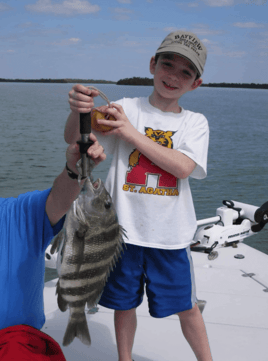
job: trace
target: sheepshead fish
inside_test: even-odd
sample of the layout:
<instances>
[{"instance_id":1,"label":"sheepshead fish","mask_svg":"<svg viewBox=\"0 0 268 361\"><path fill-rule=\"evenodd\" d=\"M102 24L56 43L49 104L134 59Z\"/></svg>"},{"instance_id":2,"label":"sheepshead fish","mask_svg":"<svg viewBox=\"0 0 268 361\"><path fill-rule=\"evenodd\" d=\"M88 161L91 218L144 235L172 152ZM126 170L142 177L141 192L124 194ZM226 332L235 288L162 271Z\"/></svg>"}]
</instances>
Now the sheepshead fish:
<instances>
[{"instance_id":1,"label":"sheepshead fish","mask_svg":"<svg viewBox=\"0 0 268 361\"><path fill-rule=\"evenodd\" d=\"M124 243L123 236L126 236L124 229L118 223L117 214L111 198L100 178L95 183L88 177L85 182L81 191L78 197L73 203L67 214L63 228L55 238L51 250L51 254L58 250L57 267L59 278L56 291L59 309L63 312L69 308L70 312L68 324L63 341L64 346L69 345L77 336L85 345L90 345L91 341L85 314L85 307L92 309L96 306L100 298L108 277L122 251Z\"/></svg>"}]
</instances>

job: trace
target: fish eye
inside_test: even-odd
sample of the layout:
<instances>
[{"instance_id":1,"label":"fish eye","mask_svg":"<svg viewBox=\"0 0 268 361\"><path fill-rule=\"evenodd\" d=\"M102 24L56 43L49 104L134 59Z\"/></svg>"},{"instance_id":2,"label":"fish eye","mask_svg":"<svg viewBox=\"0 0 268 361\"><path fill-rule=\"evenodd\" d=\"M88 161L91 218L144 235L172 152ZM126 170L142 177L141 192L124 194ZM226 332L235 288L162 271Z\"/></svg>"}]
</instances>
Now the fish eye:
<instances>
[{"instance_id":1,"label":"fish eye","mask_svg":"<svg viewBox=\"0 0 268 361\"><path fill-rule=\"evenodd\" d=\"M104 205L106 209L110 209L112 204L112 203L108 201L106 201Z\"/></svg>"}]
</instances>

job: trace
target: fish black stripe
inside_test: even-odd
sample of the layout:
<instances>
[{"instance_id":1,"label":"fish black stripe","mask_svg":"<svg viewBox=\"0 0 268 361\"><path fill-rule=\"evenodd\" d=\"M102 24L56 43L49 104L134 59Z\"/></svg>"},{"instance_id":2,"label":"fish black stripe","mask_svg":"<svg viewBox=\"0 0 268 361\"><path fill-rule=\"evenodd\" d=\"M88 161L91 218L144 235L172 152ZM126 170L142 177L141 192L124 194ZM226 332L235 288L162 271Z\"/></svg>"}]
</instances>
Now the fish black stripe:
<instances>
[{"instance_id":1,"label":"fish black stripe","mask_svg":"<svg viewBox=\"0 0 268 361\"><path fill-rule=\"evenodd\" d=\"M119 228L117 224L116 228L111 229L107 232L103 232L98 235L90 237L90 245L92 245L92 249L96 248L97 250L92 252L89 254L85 254L82 262L79 258L74 255L71 256L66 259L66 263L69 265L85 264L90 263L96 263L102 260L109 258L114 254L117 244L113 242L110 247L105 247L104 246L102 250L102 244L110 244L111 240L115 241L118 236L119 232Z\"/></svg>"},{"instance_id":2,"label":"fish black stripe","mask_svg":"<svg viewBox=\"0 0 268 361\"><path fill-rule=\"evenodd\" d=\"M85 307L86 303L87 303L89 308L91 308L95 306L99 299L99 297L102 291L102 288L101 290L97 290L93 293L86 299L76 301L72 301L68 302L69 309L70 308L83 308L84 311Z\"/></svg>"},{"instance_id":3,"label":"fish black stripe","mask_svg":"<svg viewBox=\"0 0 268 361\"><path fill-rule=\"evenodd\" d=\"M94 282L94 283L87 286L80 287L66 288L61 288L60 291L61 295L76 296L82 296L88 293L94 292L96 289L100 293L105 282L105 279L104 279Z\"/></svg>"},{"instance_id":4,"label":"fish black stripe","mask_svg":"<svg viewBox=\"0 0 268 361\"><path fill-rule=\"evenodd\" d=\"M84 308L87 301L85 300L80 300L82 301L78 301L68 302L68 306L71 308L82 308L82 307Z\"/></svg>"},{"instance_id":5,"label":"fish black stripe","mask_svg":"<svg viewBox=\"0 0 268 361\"><path fill-rule=\"evenodd\" d=\"M84 318L85 314L84 311L82 312L75 312L71 314L71 318L74 319L79 319Z\"/></svg>"},{"instance_id":6,"label":"fish black stripe","mask_svg":"<svg viewBox=\"0 0 268 361\"><path fill-rule=\"evenodd\" d=\"M88 279L101 276L107 272L108 272L111 261L110 261L105 264L101 266L83 271L79 272L75 272L67 274L61 276L61 280L79 280Z\"/></svg>"}]
</instances>

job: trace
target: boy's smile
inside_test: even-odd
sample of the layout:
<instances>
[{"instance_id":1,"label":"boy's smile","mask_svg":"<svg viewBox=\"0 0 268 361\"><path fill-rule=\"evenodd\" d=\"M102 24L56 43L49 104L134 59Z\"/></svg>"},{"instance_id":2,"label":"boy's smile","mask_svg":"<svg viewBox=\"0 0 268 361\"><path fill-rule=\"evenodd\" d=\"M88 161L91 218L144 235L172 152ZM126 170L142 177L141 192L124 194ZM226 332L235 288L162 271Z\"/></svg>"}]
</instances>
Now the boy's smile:
<instances>
[{"instance_id":1,"label":"boy's smile","mask_svg":"<svg viewBox=\"0 0 268 361\"><path fill-rule=\"evenodd\" d=\"M159 56L156 64L153 56L150 63L150 70L154 77L154 89L153 93L150 97L150 103L163 111L180 112L180 108L178 104L178 101L181 96L187 92L195 89L202 83L202 79L196 79L197 71L190 61L176 54L164 54Z\"/></svg>"},{"instance_id":2,"label":"boy's smile","mask_svg":"<svg viewBox=\"0 0 268 361\"><path fill-rule=\"evenodd\" d=\"M163 81L164 86L168 89L173 90L177 89L177 87L174 87L169 84L167 84L167 83Z\"/></svg>"}]
</instances>

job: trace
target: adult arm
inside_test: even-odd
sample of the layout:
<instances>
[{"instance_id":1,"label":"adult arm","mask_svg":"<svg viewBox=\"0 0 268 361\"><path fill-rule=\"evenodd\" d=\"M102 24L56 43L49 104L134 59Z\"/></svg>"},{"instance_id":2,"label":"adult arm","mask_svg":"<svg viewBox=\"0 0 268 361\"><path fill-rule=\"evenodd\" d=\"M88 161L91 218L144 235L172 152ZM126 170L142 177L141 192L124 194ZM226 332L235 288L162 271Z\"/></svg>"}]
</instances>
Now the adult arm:
<instances>
[{"instance_id":1,"label":"adult arm","mask_svg":"<svg viewBox=\"0 0 268 361\"><path fill-rule=\"evenodd\" d=\"M66 214L70 207L72 203L77 197L81 189L76 179L71 179L68 175L66 168L60 174L54 181L52 189L47 199L46 206L46 212L52 226L53 226ZM90 139L94 141L94 143L88 150L88 154L94 161L96 165L107 158L104 152L103 147L99 144L94 134L90 134ZM66 158L68 167L75 173L77 173L76 166L75 166L77 162L80 158L79 148L77 144L71 144L67 149L66 154Z\"/></svg>"}]
</instances>

